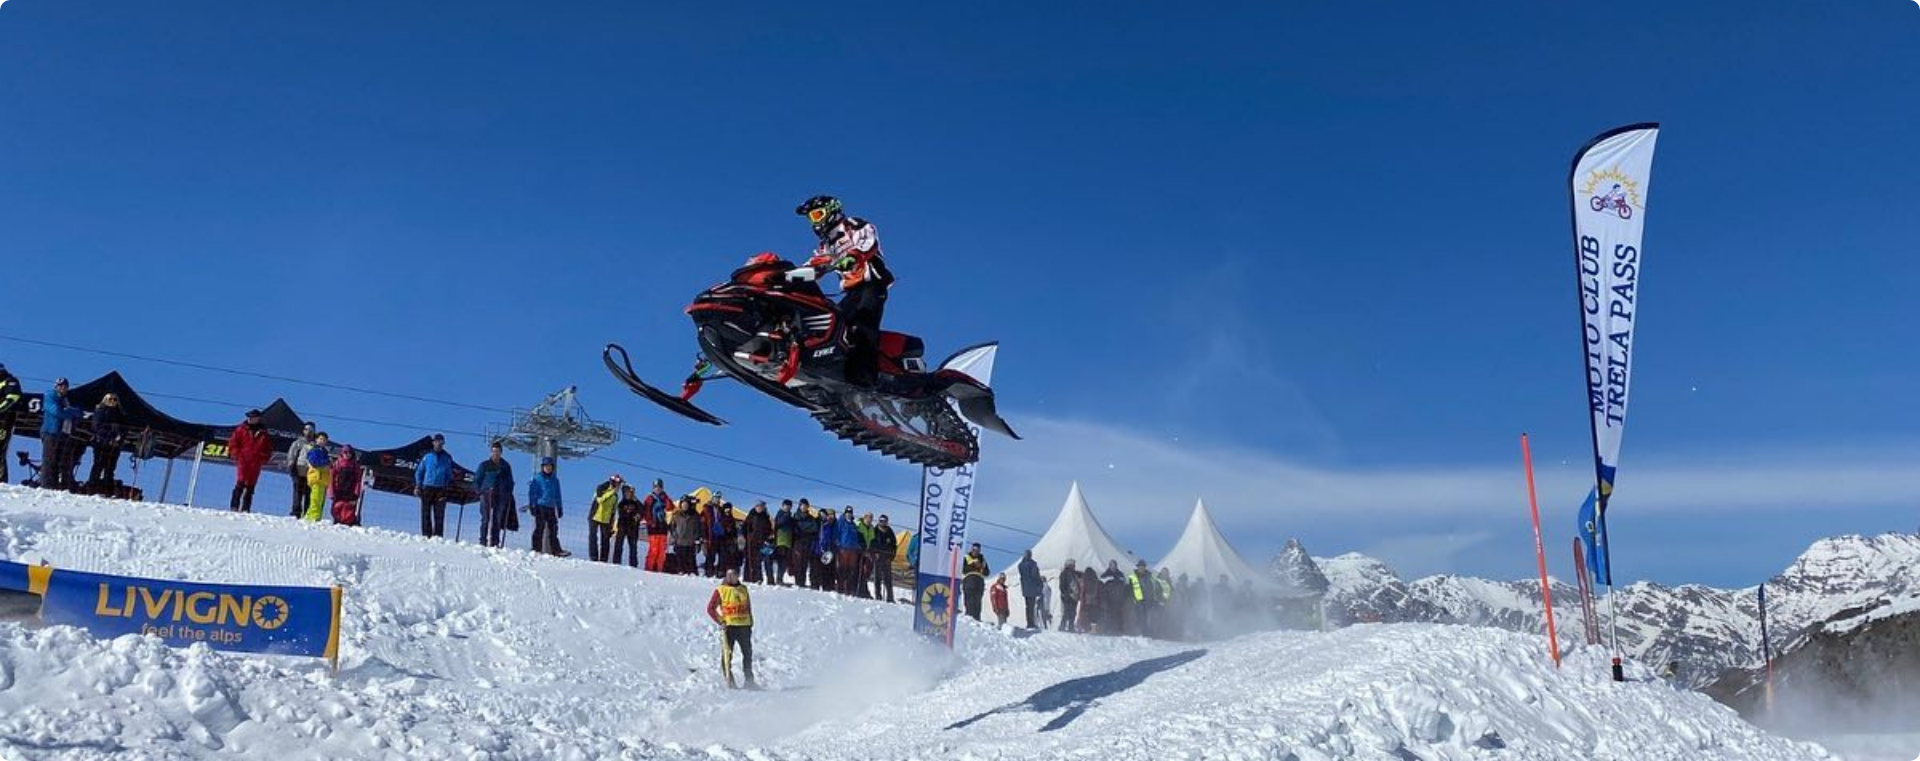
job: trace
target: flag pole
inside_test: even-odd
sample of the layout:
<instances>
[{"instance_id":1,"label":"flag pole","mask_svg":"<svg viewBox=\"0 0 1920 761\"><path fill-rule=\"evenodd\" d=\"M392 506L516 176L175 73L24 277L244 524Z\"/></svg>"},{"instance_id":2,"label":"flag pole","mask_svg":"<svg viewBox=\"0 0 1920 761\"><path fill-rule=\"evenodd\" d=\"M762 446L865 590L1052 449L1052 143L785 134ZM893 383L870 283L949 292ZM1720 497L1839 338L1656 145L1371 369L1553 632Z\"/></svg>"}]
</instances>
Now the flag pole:
<instances>
[{"instance_id":1,"label":"flag pole","mask_svg":"<svg viewBox=\"0 0 1920 761\"><path fill-rule=\"evenodd\" d=\"M1602 493L1596 496L1596 511L1599 528L1598 536L1602 538L1602 551L1607 570L1609 632L1610 646L1612 653L1611 671L1614 682L1624 682L1623 658L1618 637L1618 620L1615 600L1616 594L1611 572L1610 543L1606 528L1606 495Z\"/></svg>"},{"instance_id":2,"label":"flag pole","mask_svg":"<svg viewBox=\"0 0 1920 761\"><path fill-rule=\"evenodd\" d=\"M1560 667L1560 656L1546 559L1541 533L1536 489L1528 434L1522 433L1520 437L1530 509L1534 533L1536 555L1539 567L1546 627L1551 655L1556 667Z\"/></svg>"}]
</instances>

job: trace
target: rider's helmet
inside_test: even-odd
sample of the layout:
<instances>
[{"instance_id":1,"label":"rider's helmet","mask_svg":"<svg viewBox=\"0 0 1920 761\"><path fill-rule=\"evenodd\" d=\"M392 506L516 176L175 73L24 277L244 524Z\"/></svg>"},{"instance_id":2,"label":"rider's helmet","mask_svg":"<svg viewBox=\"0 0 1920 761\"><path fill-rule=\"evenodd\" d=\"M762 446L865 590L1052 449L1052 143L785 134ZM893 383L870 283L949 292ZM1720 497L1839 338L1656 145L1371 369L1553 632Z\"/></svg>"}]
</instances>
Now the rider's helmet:
<instances>
[{"instance_id":1,"label":"rider's helmet","mask_svg":"<svg viewBox=\"0 0 1920 761\"><path fill-rule=\"evenodd\" d=\"M809 199L796 208L796 214L807 218L817 236L822 242L826 242L831 230L845 219L842 203L835 196L819 195Z\"/></svg>"}]
</instances>

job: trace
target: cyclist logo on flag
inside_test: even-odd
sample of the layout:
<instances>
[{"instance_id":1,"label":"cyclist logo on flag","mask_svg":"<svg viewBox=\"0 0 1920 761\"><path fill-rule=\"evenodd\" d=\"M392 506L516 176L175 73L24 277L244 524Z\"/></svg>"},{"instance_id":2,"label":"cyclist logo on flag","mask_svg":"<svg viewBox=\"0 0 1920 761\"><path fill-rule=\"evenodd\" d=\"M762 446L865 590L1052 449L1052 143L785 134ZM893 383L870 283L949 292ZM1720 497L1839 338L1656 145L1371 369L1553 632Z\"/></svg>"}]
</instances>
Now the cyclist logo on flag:
<instances>
[{"instance_id":1,"label":"cyclist logo on flag","mask_svg":"<svg viewBox=\"0 0 1920 761\"><path fill-rule=\"evenodd\" d=\"M1591 172L1584 189L1589 197L1589 208L1595 212L1613 214L1624 220L1632 219L1635 209L1641 207L1638 184L1617 168Z\"/></svg>"}]
</instances>

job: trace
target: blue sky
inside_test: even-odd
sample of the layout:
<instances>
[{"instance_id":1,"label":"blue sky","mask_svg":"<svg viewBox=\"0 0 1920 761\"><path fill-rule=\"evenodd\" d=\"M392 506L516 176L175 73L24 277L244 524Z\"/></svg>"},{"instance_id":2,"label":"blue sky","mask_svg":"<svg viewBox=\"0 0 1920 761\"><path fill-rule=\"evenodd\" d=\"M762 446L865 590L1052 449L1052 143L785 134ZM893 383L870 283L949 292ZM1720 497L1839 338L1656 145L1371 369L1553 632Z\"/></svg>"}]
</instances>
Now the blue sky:
<instances>
[{"instance_id":1,"label":"blue sky","mask_svg":"<svg viewBox=\"0 0 1920 761\"><path fill-rule=\"evenodd\" d=\"M597 366L602 343L625 342L646 375L675 382L693 355L684 302L755 250L801 253L811 236L790 210L804 196L831 191L878 225L898 277L888 324L926 337L934 354L989 338L1005 344L994 385L1028 442L988 441L980 504L987 519L1042 531L1075 478L1122 543L1151 558L1169 549L1194 498L1203 496L1246 555L1262 561L1293 535L1317 552L1374 551L1410 574L1444 571L1520 577L1532 568L1515 436L1534 433L1551 548L1567 543L1588 460L1564 189L1567 160L1592 133L1633 121L1664 123L1651 194L1635 389L1613 522L1617 572L1632 578L1745 585L1779 569L1815 537L1920 526L1911 289L1920 75L1920 8L1905 0L1787 3L1224 4L1204 10L1157 5L734 4L682 9L635 4L138 3L13 0L0 9L0 224L9 298L0 333L501 406L525 406L565 384L580 384L590 411L637 432L890 494L912 495L916 470L843 447L793 411L735 388L710 388L701 401L736 425L708 430L632 399ZM0 342L0 359L26 377L89 377L116 367L154 391L256 404L284 395L306 411L478 431L498 415ZM833 489L648 443L627 442L611 456L770 492L844 501ZM419 432L322 419L345 439L383 447ZM177 400L184 417L231 418L236 408ZM610 467L591 461L567 471L577 495ZM1031 537L984 527L980 539L1017 549Z\"/></svg>"}]
</instances>

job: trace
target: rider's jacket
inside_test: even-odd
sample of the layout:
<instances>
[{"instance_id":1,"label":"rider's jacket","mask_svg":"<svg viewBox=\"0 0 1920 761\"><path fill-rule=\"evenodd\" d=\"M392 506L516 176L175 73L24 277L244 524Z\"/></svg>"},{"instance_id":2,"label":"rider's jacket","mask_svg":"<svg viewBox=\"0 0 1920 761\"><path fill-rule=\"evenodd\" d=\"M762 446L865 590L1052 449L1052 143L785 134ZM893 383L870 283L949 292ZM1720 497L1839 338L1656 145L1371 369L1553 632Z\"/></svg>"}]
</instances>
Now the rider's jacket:
<instances>
[{"instance_id":1,"label":"rider's jacket","mask_svg":"<svg viewBox=\"0 0 1920 761\"><path fill-rule=\"evenodd\" d=\"M829 265L842 273L842 289L850 289L869 284L887 288L895 281L884 261L875 226L863 219L849 217L830 230L826 241L817 247L809 264L814 266Z\"/></svg>"}]
</instances>

